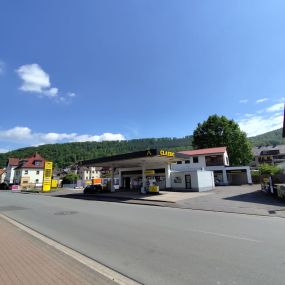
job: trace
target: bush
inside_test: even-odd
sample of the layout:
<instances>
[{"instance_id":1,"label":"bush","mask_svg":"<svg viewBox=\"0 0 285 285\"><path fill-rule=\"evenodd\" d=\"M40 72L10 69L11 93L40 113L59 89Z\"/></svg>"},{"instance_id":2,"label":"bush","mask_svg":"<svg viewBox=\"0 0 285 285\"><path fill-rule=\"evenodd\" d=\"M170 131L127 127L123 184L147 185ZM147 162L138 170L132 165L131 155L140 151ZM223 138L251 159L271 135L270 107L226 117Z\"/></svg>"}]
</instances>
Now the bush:
<instances>
[{"instance_id":1,"label":"bush","mask_svg":"<svg viewBox=\"0 0 285 285\"><path fill-rule=\"evenodd\" d=\"M63 177L62 181L62 185L65 184L71 184L76 183L77 179L78 181L79 176L76 174L72 173L68 173L67 175Z\"/></svg>"},{"instance_id":2,"label":"bush","mask_svg":"<svg viewBox=\"0 0 285 285\"><path fill-rule=\"evenodd\" d=\"M279 167L275 165L265 164L261 164L259 167L259 171L261 175L267 174L268 175L273 175L277 174L282 173L282 169Z\"/></svg>"}]
</instances>

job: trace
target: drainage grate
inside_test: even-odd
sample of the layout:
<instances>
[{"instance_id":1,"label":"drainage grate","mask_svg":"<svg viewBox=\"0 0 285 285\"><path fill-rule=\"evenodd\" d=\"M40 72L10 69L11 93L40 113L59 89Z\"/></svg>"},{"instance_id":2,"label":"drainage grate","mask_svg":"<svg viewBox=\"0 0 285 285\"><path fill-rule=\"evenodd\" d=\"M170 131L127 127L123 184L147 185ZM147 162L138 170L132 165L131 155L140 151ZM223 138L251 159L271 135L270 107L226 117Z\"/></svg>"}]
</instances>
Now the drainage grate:
<instances>
[{"instance_id":1,"label":"drainage grate","mask_svg":"<svg viewBox=\"0 0 285 285\"><path fill-rule=\"evenodd\" d=\"M268 213L271 214L276 214L276 211L274 210L269 210Z\"/></svg>"},{"instance_id":2,"label":"drainage grate","mask_svg":"<svg viewBox=\"0 0 285 285\"><path fill-rule=\"evenodd\" d=\"M0 212L5 211L13 211L20 210L24 210L28 209L28 208L17 206L9 205L11 206L4 206L0 207Z\"/></svg>"},{"instance_id":3,"label":"drainage grate","mask_svg":"<svg viewBox=\"0 0 285 285\"><path fill-rule=\"evenodd\" d=\"M62 212L57 212L53 214L55 215L71 215L79 213L76 211L60 211Z\"/></svg>"}]
</instances>

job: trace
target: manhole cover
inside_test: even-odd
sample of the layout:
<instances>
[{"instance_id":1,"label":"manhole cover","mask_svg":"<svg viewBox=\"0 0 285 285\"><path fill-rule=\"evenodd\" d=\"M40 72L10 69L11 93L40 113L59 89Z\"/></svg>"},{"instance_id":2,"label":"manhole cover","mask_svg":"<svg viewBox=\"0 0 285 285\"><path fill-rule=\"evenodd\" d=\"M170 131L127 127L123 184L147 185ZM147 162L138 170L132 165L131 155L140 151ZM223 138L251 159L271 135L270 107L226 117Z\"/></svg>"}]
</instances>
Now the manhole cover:
<instances>
[{"instance_id":1,"label":"manhole cover","mask_svg":"<svg viewBox=\"0 0 285 285\"><path fill-rule=\"evenodd\" d=\"M71 215L79 213L76 211L60 211L62 212L57 212L53 214L55 215Z\"/></svg>"}]
</instances>

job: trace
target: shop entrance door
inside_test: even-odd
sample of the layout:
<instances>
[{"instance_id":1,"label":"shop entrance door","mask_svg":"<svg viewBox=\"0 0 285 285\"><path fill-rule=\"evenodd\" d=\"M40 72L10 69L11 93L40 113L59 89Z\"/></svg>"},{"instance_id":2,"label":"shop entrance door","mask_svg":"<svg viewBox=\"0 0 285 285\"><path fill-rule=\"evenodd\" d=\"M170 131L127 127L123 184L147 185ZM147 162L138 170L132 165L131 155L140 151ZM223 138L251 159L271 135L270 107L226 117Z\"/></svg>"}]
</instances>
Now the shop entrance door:
<instances>
[{"instance_id":1,"label":"shop entrance door","mask_svg":"<svg viewBox=\"0 0 285 285\"><path fill-rule=\"evenodd\" d=\"M130 189L130 177L125 177L124 180L124 188L126 189Z\"/></svg>"},{"instance_id":2,"label":"shop entrance door","mask_svg":"<svg viewBox=\"0 0 285 285\"><path fill-rule=\"evenodd\" d=\"M189 175L185 175L185 188L187 189L191 189L191 176Z\"/></svg>"}]
</instances>

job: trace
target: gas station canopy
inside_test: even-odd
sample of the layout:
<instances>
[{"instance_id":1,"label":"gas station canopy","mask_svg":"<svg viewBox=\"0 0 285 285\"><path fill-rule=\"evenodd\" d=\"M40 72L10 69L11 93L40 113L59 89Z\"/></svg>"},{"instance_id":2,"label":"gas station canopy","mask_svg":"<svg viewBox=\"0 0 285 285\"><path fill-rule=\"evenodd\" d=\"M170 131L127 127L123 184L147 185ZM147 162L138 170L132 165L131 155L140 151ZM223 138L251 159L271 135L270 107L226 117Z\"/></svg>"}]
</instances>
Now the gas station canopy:
<instances>
[{"instance_id":1,"label":"gas station canopy","mask_svg":"<svg viewBox=\"0 0 285 285\"><path fill-rule=\"evenodd\" d=\"M145 150L118 155L110 156L82 161L77 164L80 166L89 166L102 167L119 168L123 168L140 167L143 165L153 165L160 164L158 165L175 163L182 160L188 159L188 155L183 154L166 150L154 149Z\"/></svg>"}]
</instances>

